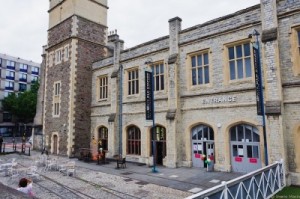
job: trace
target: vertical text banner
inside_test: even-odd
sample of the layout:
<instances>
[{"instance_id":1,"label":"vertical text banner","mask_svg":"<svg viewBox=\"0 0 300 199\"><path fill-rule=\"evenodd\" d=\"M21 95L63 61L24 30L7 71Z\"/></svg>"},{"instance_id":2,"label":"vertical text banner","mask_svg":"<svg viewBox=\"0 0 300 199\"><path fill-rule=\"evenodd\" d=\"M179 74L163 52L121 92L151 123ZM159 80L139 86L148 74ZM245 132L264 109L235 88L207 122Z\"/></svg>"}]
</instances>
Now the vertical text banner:
<instances>
[{"instance_id":1,"label":"vertical text banner","mask_svg":"<svg viewBox=\"0 0 300 199\"><path fill-rule=\"evenodd\" d=\"M153 98L152 83L153 85L152 78L152 72L146 71L145 72L145 104L146 120L153 120Z\"/></svg>"},{"instance_id":2,"label":"vertical text banner","mask_svg":"<svg viewBox=\"0 0 300 199\"><path fill-rule=\"evenodd\" d=\"M256 99L257 111L257 115L262 115L262 101L261 103L262 95L261 74L261 70L259 68L259 50L255 47L253 45L253 55L254 67L255 77L256 95Z\"/></svg>"}]
</instances>

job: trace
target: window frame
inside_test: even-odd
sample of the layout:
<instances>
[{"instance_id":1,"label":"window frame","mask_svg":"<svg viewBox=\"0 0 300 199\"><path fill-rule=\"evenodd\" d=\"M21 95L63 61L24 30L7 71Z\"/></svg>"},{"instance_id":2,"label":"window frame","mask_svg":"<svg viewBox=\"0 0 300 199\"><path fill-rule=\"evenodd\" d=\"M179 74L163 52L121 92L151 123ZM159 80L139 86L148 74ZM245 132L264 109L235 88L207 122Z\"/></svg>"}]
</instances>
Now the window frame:
<instances>
[{"instance_id":1,"label":"window frame","mask_svg":"<svg viewBox=\"0 0 300 199\"><path fill-rule=\"evenodd\" d=\"M61 81L57 81L53 83L53 112L52 110L53 117L58 117L60 116L61 104Z\"/></svg>"},{"instance_id":2,"label":"window frame","mask_svg":"<svg viewBox=\"0 0 300 199\"><path fill-rule=\"evenodd\" d=\"M134 68L133 68L126 70L126 85L127 83L126 90L126 95L129 96L136 96L140 94L140 84L139 80L140 76L139 69L140 68L136 67ZM135 73L134 78L137 74L137 78L131 79L131 75L134 71ZM130 92L133 91L132 87L134 87L134 92Z\"/></svg>"},{"instance_id":3,"label":"window frame","mask_svg":"<svg viewBox=\"0 0 300 199\"><path fill-rule=\"evenodd\" d=\"M163 61L158 61L160 62L156 62L150 65L153 75L153 84L154 92L164 92L166 90L166 86L165 84L166 80L166 76L165 73L166 69ZM157 78L158 80L158 88L160 89L157 89ZM156 68L158 68L158 74L157 72ZM163 69L163 72L160 70Z\"/></svg>"},{"instance_id":4,"label":"window frame","mask_svg":"<svg viewBox=\"0 0 300 199\"><path fill-rule=\"evenodd\" d=\"M140 156L141 154L141 133L140 129L136 126L131 126L127 129L126 134L126 150L127 155L135 155ZM130 136L129 134L130 132L134 134L133 137L134 138L129 138L133 136Z\"/></svg>"},{"instance_id":5,"label":"window frame","mask_svg":"<svg viewBox=\"0 0 300 199\"><path fill-rule=\"evenodd\" d=\"M108 75L102 75L97 78L97 95L98 101L107 100L108 98Z\"/></svg>"},{"instance_id":6,"label":"window frame","mask_svg":"<svg viewBox=\"0 0 300 199\"><path fill-rule=\"evenodd\" d=\"M254 68L253 63L254 65L253 58L253 52L252 47L251 38L246 38L248 39L244 39L229 43L225 44L224 45L224 56L225 60L224 67L224 75L225 85L226 85L237 82L241 82L254 81ZM238 78L238 67L237 60L242 60L243 66L243 78ZM230 62L231 61L235 61L235 79L231 79ZM246 74L246 62L245 60L249 58L250 62L251 76L247 77ZM242 46L242 56L241 58L236 56L236 47L238 46ZM244 46L245 44L249 44L249 52L250 54L248 56L244 56ZM234 47L234 58L236 59L230 59L229 54L229 48L231 48Z\"/></svg>"},{"instance_id":7,"label":"window frame","mask_svg":"<svg viewBox=\"0 0 300 199\"><path fill-rule=\"evenodd\" d=\"M292 64L292 68L294 76L299 76L300 74L300 37L300 24L298 24L296 25L291 27L291 33L290 37L291 47L291 54L292 54L291 58Z\"/></svg>"}]
</instances>

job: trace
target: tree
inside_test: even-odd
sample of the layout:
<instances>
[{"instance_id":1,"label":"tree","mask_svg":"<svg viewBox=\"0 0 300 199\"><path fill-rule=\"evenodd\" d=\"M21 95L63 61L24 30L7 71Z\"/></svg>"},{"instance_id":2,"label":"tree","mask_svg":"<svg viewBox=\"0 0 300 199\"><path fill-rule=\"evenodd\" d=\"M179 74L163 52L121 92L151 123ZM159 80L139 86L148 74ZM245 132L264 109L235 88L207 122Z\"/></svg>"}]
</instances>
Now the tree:
<instances>
[{"instance_id":1,"label":"tree","mask_svg":"<svg viewBox=\"0 0 300 199\"><path fill-rule=\"evenodd\" d=\"M13 93L9 95L5 98L2 101L3 110L9 112L15 117L17 121L15 122L19 122L26 123L33 122L36 112L37 97L39 85L39 81L34 81L36 82L32 82L31 89L22 93L17 94Z\"/></svg>"}]
</instances>

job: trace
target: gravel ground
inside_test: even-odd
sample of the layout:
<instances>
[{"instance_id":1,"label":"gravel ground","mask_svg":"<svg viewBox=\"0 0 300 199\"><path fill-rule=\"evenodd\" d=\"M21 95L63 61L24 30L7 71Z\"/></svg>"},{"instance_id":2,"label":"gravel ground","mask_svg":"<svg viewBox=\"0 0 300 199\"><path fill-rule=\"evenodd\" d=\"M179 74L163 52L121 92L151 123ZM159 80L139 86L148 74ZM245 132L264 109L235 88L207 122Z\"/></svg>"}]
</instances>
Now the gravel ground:
<instances>
[{"instance_id":1,"label":"gravel ground","mask_svg":"<svg viewBox=\"0 0 300 199\"><path fill-rule=\"evenodd\" d=\"M112 175L81 167L76 167L76 172L75 176L66 176L58 171L50 171L44 172L43 167L39 167L38 171L42 179L33 179L33 190L35 194L35 197L43 199L78 199L84 198L89 199L97 199L110 198L108 199L121 198L127 199L132 198L142 198L149 199L153 198L158 199L175 199L184 198L192 194L191 193L147 183L138 181L128 178ZM34 165L34 161L38 155L34 155L30 157L26 156L21 156L17 154L9 154L11 155L0 156L0 159L7 161L12 158L16 158L18 163L17 169L25 168ZM1 173L0 182L12 188L17 188L18 180L25 175L20 172L18 176L14 178L6 177ZM65 161L70 160L67 158L59 157L60 161Z\"/></svg>"}]
</instances>

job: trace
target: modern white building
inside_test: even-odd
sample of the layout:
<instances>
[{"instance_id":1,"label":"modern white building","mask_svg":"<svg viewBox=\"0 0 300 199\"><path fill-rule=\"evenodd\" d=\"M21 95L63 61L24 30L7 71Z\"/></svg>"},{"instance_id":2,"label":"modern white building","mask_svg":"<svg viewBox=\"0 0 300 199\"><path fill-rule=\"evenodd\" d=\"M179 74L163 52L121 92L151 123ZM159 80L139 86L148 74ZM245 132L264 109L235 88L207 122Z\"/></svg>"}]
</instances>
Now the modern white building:
<instances>
[{"instance_id":1,"label":"modern white building","mask_svg":"<svg viewBox=\"0 0 300 199\"><path fill-rule=\"evenodd\" d=\"M32 81L36 81L39 79L40 69L40 64L35 62L31 61L5 54L0 53L0 81L1 79L0 88L0 101L2 100L11 93L16 93L23 92L30 89ZM2 112L2 106L1 104L0 119L0 134L7 135L11 132L14 125L11 114L7 112Z\"/></svg>"}]
</instances>

